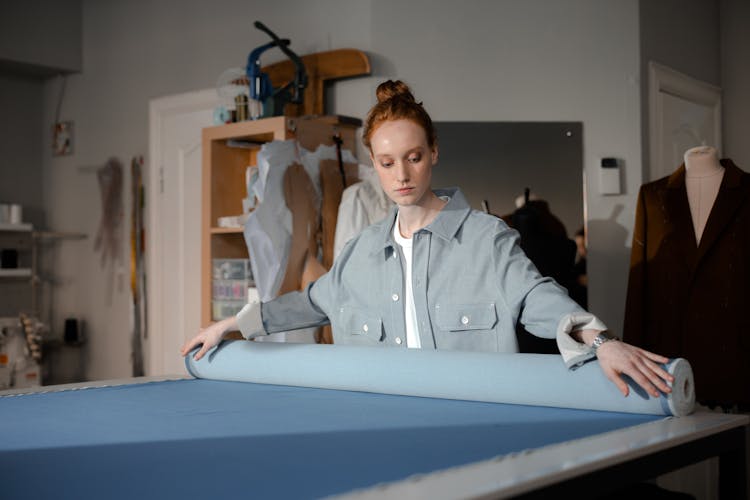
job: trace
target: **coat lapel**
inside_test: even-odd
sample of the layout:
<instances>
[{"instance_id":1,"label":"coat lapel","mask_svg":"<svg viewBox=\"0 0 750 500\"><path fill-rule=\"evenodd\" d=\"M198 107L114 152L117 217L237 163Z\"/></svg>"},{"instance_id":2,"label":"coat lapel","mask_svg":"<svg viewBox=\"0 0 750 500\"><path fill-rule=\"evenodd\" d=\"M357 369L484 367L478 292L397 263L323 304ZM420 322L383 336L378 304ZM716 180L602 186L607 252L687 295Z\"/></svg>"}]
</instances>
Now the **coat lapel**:
<instances>
[{"instance_id":1,"label":"coat lapel","mask_svg":"<svg viewBox=\"0 0 750 500\"><path fill-rule=\"evenodd\" d=\"M685 167L683 163L675 172L668 177L664 212L668 217L674 229L674 237L678 248L682 248L686 266L690 269L693 270L697 260L698 246L697 246L690 208L685 185Z\"/></svg>"},{"instance_id":2,"label":"coat lapel","mask_svg":"<svg viewBox=\"0 0 750 500\"><path fill-rule=\"evenodd\" d=\"M733 215L747 196L741 188L741 182L742 172L731 160L725 159L720 162L725 168L724 174L717 198L709 215L698 249L696 267L711 248L726 227L733 219Z\"/></svg>"}]
</instances>

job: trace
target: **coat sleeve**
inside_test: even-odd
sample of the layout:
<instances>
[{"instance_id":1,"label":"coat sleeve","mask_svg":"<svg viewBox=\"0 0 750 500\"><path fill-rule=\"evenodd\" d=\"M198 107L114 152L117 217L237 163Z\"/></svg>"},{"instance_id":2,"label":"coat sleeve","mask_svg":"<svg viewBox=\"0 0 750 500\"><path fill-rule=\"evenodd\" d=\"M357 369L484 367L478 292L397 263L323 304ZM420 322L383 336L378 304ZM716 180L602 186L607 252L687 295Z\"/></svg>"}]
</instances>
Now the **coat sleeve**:
<instances>
[{"instance_id":1,"label":"coat sleeve","mask_svg":"<svg viewBox=\"0 0 750 500\"><path fill-rule=\"evenodd\" d=\"M636 209L635 222L632 243L630 265L626 299L625 315L623 329L623 339L633 345L642 345L644 328L644 318L643 303L647 277L647 226L648 222L646 204L646 194L644 186L640 187Z\"/></svg>"}]
</instances>

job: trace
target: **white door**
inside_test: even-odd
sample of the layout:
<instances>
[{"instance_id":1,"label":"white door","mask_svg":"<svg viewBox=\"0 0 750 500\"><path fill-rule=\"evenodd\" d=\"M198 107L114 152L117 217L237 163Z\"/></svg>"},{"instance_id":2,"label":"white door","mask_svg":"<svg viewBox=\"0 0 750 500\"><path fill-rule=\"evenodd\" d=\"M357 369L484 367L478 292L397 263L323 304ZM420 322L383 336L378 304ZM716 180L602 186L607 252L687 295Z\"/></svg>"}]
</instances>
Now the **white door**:
<instances>
[{"instance_id":1,"label":"white door","mask_svg":"<svg viewBox=\"0 0 750 500\"><path fill-rule=\"evenodd\" d=\"M149 225L146 230L148 295L148 337L145 350L147 375L185 374L186 370L179 349L187 339L195 335L200 327L201 180L201 129L212 125L214 108L221 103L215 89L154 99L150 103L150 159L148 163L149 181L146 204Z\"/></svg>"},{"instance_id":2,"label":"white door","mask_svg":"<svg viewBox=\"0 0 750 500\"><path fill-rule=\"evenodd\" d=\"M647 181L651 181L672 174L683 161L684 153L690 148L703 145L713 146L721 155L721 89L711 85L652 62L649 66L650 71L649 108L651 161Z\"/></svg>"}]
</instances>

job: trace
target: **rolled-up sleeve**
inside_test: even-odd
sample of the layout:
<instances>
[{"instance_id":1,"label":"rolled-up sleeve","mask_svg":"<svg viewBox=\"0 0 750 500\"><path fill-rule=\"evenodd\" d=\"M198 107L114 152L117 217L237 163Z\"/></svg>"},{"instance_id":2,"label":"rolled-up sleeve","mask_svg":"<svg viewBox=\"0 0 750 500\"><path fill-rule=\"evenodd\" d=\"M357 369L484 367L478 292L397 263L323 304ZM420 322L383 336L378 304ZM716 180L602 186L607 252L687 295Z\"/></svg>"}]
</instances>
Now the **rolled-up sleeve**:
<instances>
[{"instance_id":1,"label":"rolled-up sleeve","mask_svg":"<svg viewBox=\"0 0 750 500\"><path fill-rule=\"evenodd\" d=\"M339 259L335 261L332 269L307 286L304 290L289 292L263 303L255 304L247 304L237 316L239 328L245 338L251 338L263 335L321 326L330 324L329 314L335 304L337 295L341 292L341 275L343 264L347 261L352 249L352 241L345 246Z\"/></svg>"},{"instance_id":2,"label":"rolled-up sleeve","mask_svg":"<svg viewBox=\"0 0 750 500\"><path fill-rule=\"evenodd\" d=\"M261 305L261 312L262 322L266 332L270 334L285 331L321 326L331 323L326 313L329 294L330 273L327 273L314 282L310 283L304 290L287 293Z\"/></svg>"}]
</instances>

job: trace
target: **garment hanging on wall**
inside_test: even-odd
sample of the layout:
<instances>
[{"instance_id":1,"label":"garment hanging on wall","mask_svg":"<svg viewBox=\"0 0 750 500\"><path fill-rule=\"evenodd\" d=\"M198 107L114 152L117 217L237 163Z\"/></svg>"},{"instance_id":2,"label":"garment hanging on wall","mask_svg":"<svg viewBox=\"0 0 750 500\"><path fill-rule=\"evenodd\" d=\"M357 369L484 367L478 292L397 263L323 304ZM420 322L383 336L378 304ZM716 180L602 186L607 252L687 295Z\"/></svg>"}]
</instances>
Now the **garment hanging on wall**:
<instances>
[{"instance_id":1,"label":"garment hanging on wall","mask_svg":"<svg viewBox=\"0 0 750 500\"><path fill-rule=\"evenodd\" d=\"M100 259L101 267L106 270L108 283L106 297L107 304L111 304L115 286L115 279L116 269L122 265L122 225L124 216L123 201L123 168L119 158L111 157L105 165L96 170L101 200L101 216L94 244L94 250L101 253Z\"/></svg>"},{"instance_id":2,"label":"garment hanging on wall","mask_svg":"<svg viewBox=\"0 0 750 500\"><path fill-rule=\"evenodd\" d=\"M291 165L297 164L297 175L307 173L306 177L310 184L306 189L312 192L311 207L319 214L321 203L321 191L319 175L319 164L322 159L337 159L336 147L321 145L313 152L305 150L292 140L270 142L263 145L257 156L257 163L259 171L258 180L253 187L254 195L260 200L257 208L249 214L244 230L244 236L250 258L252 271L261 302L266 302L279 295L287 270L292 244L293 218L286 201L284 185L287 171ZM283 332L263 339L269 341L286 341L290 340L306 342L312 341L314 329L293 332ZM350 151L343 150L343 159L348 162L356 161Z\"/></svg>"},{"instance_id":3,"label":"garment hanging on wall","mask_svg":"<svg viewBox=\"0 0 750 500\"><path fill-rule=\"evenodd\" d=\"M565 226L550 210L547 202L538 198L531 200L527 189L525 201L508 217L511 226L519 232L521 247L543 276L549 276L566 289L570 289L576 252L576 243L568 238ZM515 329L520 352L545 353L553 354L560 353L556 344L553 340L538 337L530 333L519 323Z\"/></svg>"},{"instance_id":4,"label":"garment hanging on wall","mask_svg":"<svg viewBox=\"0 0 750 500\"><path fill-rule=\"evenodd\" d=\"M358 234L366 227L384 218L393 204L382 189L374 168L367 165L359 164L359 177L361 181L351 185L344 190L338 212L334 246L334 259L338 256L347 242Z\"/></svg>"},{"instance_id":5,"label":"garment hanging on wall","mask_svg":"<svg viewBox=\"0 0 750 500\"><path fill-rule=\"evenodd\" d=\"M145 243L144 216L145 194L142 174L143 156L136 156L131 159L131 197L130 268L132 308L131 359L133 376L143 376L145 372L142 339L147 338L146 282L145 269Z\"/></svg>"},{"instance_id":6,"label":"garment hanging on wall","mask_svg":"<svg viewBox=\"0 0 750 500\"><path fill-rule=\"evenodd\" d=\"M321 240L322 262L326 269L331 269L335 254L335 239L339 221L339 215L344 189L360 181L359 177L360 165L356 163L342 163L331 160L321 160L320 165L321 184L323 196L321 214Z\"/></svg>"},{"instance_id":7,"label":"garment hanging on wall","mask_svg":"<svg viewBox=\"0 0 750 500\"><path fill-rule=\"evenodd\" d=\"M536 266L542 275L551 277L565 288L569 287L576 255L576 243L567 236L567 231L563 224L550 210L547 202L543 200L528 201L512 214L512 227L519 231L521 238L521 247Z\"/></svg>"},{"instance_id":8,"label":"garment hanging on wall","mask_svg":"<svg viewBox=\"0 0 750 500\"><path fill-rule=\"evenodd\" d=\"M750 300L750 176L728 159L723 159L724 176L699 243L696 239L686 187L684 163L671 175L643 185L639 191L633 239L623 338L628 342L670 357L680 356L689 360L695 373L696 396L703 404L727 406L750 406L750 372L746 368L750 353L750 317L746 314Z\"/></svg>"}]
</instances>

